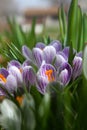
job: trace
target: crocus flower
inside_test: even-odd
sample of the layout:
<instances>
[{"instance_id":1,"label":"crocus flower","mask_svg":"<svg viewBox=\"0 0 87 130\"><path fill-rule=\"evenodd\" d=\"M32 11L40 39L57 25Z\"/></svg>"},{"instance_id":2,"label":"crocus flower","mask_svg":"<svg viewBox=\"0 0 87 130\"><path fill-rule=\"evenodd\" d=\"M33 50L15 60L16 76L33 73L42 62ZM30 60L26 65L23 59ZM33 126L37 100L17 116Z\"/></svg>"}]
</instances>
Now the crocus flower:
<instances>
[{"instance_id":1,"label":"crocus flower","mask_svg":"<svg viewBox=\"0 0 87 130\"><path fill-rule=\"evenodd\" d=\"M62 43L61 45L60 41L56 40L53 40L49 45L53 46L56 50L56 54L57 53L62 50Z\"/></svg>"},{"instance_id":2,"label":"crocus flower","mask_svg":"<svg viewBox=\"0 0 87 130\"><path fill-rule=\"evenodd\" d=\"M30 86L35 84L36 79L36 75L32 67L30 66L25 66L23 69L22 75L23 77L23 82L26 87L30 89Z\"/></svg>"},{"instance_id":3,"label":"crocus flower","mask_svg":"<svg viewBox=\"0 0 87 130\"><path fill-rule=\"evenodd\" d=\"M37 74L37 89L43 94L46 92L46 88L49 83L54 82L58 82L63 86L65 86L70 82L72 74L72 67L66 62L63 64L61 66L58 73L58 71L57 71L53 65L45 63L46 62L43 62Z\"/></svg>"},{"instance_id":4,"label":"crocus flower","mask_svg":"<svg viewBox=\"0 0 87 130\"><path fill-rule=\"evenodd\" d=\"M25 45L23 46L22 47L22 52L24 57L28 60L32 62L33 58L32 55L32 51Z\"/></svg>"},{"instance_id":5,"label":"crocus flower","mask_svg":"<svg viewBox=\"0 0 87 130\"><path fill-rule=\"evenodd\" d=\"M32 52L33 54L34 60L34 64L35 62L36 66L40 67L41 64L44 59L43 51L39 48L33 48Z\"/></svg>"},{"instance_id":6,"label":"crocus flower","mask_svg":"<svg viewBox=\"0 0 87 130\"><path fill-rule=\"evenodd\" d=\"M40 49L43 50L44 49L46 45L44 43L38 42L35 47Z\"/></svg>"},{"instance_id":7,"label":"crocus flower","mask_svg":"<svg viewBox=\"0 0 87 130\"><path fill-rule=\"evenodd\" d=\"M10 66L15 66L20 69L21 64L20 63L20 62L15 60L11 60L8 64L7 68L12 67Z\"/></svg>"},{"instance_id":8,"label":"crocus flower","mask_svg":"<svg viewBox=\"0 0 87 130\"><path fill-rule=\"evenodd\" d=\"M66 62L63 64L62 64L59 70L58 75L58 81L64 86L65 86L70 82L72 74L72 69L71 65Z\"/></svg>"},{"instance_id":9,"label":"crocus flower","mask_svg":"<svg viewBox=\"0 0 87 130\"><path fill-rule=\"evenodd\" d=\"M47 85L48 85L48 83L55 81L56 81L56 71L54 67L55 66L53 66L50 64L48 64L43 61L43 62L37 74L37 87L38 89L41 93L45 93Z\"/></svg>"},{"instance_id":10,"label":"crocus flower","mask_svg":"<svg viewBox=\"0 0 87 130\"><path fill-rule=\"evenodd\" d=\"M81 52L78 56L78 54L74 57L73 62L73 70L72 77L74 81L78 76L80 76L82 72L82 61Z\"/></svg>"},{"instance_id":11,"label":"crocus flower","mask_svg":"<svg viewBox=\"0 0 87 130\"><path fill-rule=\"evenodd\" d=\"M22 48L22 52L25 58L29 60L38 67L40 67L42 63L43 59L44 61L45 59L46 63L52 63L57 53L62 50L62 46L60 42L56 40L54 41L53 41L47 46L43 43L37 43L35 48L33 48L32 52L27 46L23 46Z\"/></svg>"},{"instance_id":12,"label":"crocus flower","mask_svg":"<svg viewBox=\"0 0 87 130\"><path fill-rule=\"evenodd\" d=\"M6 89L10 92L16 91L17 87L17 81L15 77L11 74L9 74L9 73L5 68L1 68L0 71L0 84L4 86L5 88ZM1 92L3 92L2 89ZM4 95L4 93L1 94Z\"/></svg>"},{"instance_id":13,"label":"crocus flower","mask_svg":"<svg viewBox=\"0 0 87 130\"><path fill-rule=\"evenodd\" d=\"M22 75L20 69L19 69L15 66L10 66L8 69L9 74L11 74L15 77L17 81L17 85L18 87L22 87L23 79L22 80Z\"/></svg>"},{"instance_id":14,"label":"crocus flower","mask_svg":"<svg viewBox=\"0 0 87 130\"><path fill-rule=\"evenodd\" d=\"M63 63L68 62L68 58L67 57L63 52L60 52L56 54L55 60L54 64L56 69L58 70L62 64L65 64Z\"/></svg>"},{"instance_id":15,"label":"crocus flower","mask_svg":"<svg viewBox=\"0 0 87 130\"><path fill-rule=\"evenodd\" d=\"M15 60L13 60L8 63L8 68L9 72L13 74L17 79L18 83L18 88L20 85L22 89L23 85L25 85L29 91L31 85L34 85L36 79L36 75L34 69L33 69L31 65L30 67L30 61L29 60L25 60L22 65L17 61Z\"/></svg>"}]
</instances>

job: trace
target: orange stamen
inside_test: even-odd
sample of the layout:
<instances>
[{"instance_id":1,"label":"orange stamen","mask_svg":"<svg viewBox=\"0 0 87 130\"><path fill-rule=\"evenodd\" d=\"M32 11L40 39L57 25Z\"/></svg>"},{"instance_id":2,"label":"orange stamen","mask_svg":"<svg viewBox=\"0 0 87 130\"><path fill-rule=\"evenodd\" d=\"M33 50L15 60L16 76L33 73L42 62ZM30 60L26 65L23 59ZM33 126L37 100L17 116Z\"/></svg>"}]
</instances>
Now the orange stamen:
<instances>
[{"instance_id":1,"label":"orange stamen","mask_svg":"<svg viewBox=\"0 0 87 130\"><path fill-rule=\"evenodd\" d=\"M6 79L1 73L0 75L0 79L5 83L6 83Z\"/></svg>"},{"instance_id":2,"label":"orange stamen","mask_svg":"<svg viewBox=\"0 0 87 130\"><path fill-rule=\"evenodd\" d=\"M21 106L23 100L23 96L17 96L16 99Z\"/></svg>"},{"instance_id":3,"label":"orange stamen","mask_svg":"<svg viewBox=\"0 0 87 130\"><path fill-rule=\"evenodd\" d=\"M46 72L45 73L48 78L48 81L54 81L54 78L52 74L53 74L53 70L46 70Z\"/></svg>"},{"instance_id":4,"label":"orange stamen","mask_svg":"<svg viewBox=\"0 0 87 130\"><path fill-rule=\"evenodd\" d=\"M19 69L22 74L23 70L23 69L21 68Z\"/></svg>"}]
</instances>

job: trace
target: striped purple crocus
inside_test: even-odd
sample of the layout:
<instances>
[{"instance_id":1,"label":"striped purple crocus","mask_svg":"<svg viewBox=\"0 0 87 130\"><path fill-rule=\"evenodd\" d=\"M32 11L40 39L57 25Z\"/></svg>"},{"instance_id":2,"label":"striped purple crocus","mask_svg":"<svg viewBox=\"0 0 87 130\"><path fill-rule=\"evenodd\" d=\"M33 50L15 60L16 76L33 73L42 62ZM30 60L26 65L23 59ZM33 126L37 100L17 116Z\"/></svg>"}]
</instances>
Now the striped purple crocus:
<instances>
[{"instance_id":1,"label":"striped purple crocus","mask_svg":"<svg viewBox=\"0 0 87 130\"><path fill-rule=\"evenodd\" d=\"M46 64L47 63L53 64L52 63L57 53L62 50L62 46L60 42L56 40L54 41L53 41L47 46L43 43L37 43L35 48L32 49L32 52L27 46L23 46L22 48L22 52L25 58L29 60L39 68L41 65L43 60L45 60Z\"/></svg>"},{"instance_id":2,"label":"striped purple crocus","mask_svg":"<svg viewBox=\"0 0 87 130\"><path fill-rule=\"evenodd\" d=\"M82 72L82 52L78 53L77 53L73 60L73 71L72 76L73 80L74 80L80 76Z\"/></svg>"},{"instance_id":3,"label":"striped purple crocus","mask_svg":"<svg viewBox=\"0 0 87 130\"><path fill-rule=\"evenodd\" d=\"M62 86L66 86L69 82L71 79L72 71L72 67L67 63L65 61L64 65L63 63L59 70L59 72L57 71L53 65L45 63L46 62L43 62L37 74L37 88L43 95L46 91L46 87L47 87L49 83L54 82L59 82Z\"/></svg>"},{"instance_id":4,"label":"striped purple crocus","mask_svg":"<svg viewBox=\"0 0 87 130\"><path fill-rule=\"evenodd\" d=\"M5 86L5 90L6 89L10 92L12 93L13 92L17 90L17 81L15 77L16 76L14 76L8 72L5 68L1 68L0 71L0 83L4 88ZM0 87L0 95L5 95L5 93Z\"/></svg>"},{"instance_id":5,"label":"striped purple crocus","mask_svg":"<svg viewBox=\"0 0 87 130\"><path fill-rule=\"evenodd\" d=\"M19 87L23 88L21 87L26 86L28 90L30 90L30 86L35 84L36 76L35 72L32 66L31 65L30 61L28 60L26 60L22 63L24 64L21 64L17 61L15 60L13 60L8 63L8 68L9 72L13 74L17 79L18 83L18 87Z\"/></svg>"}]
</instances>

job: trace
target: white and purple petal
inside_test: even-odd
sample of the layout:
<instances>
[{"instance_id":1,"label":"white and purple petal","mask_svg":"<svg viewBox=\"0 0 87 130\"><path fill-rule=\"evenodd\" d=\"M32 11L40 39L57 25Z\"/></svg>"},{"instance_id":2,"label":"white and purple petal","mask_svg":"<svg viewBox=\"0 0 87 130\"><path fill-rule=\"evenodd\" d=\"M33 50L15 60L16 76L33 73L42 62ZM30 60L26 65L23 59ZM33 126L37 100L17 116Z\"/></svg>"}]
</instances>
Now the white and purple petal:
<instances>
[{"instance_id":1,"label":"white and purple petal","mask_svg":"<svg viewBox=\"0 0 87 130\"><path fill-rule=\"evenodd\" d=\"M13 60L11 60L8 64L7 68L9 68L11 66L15 66L20 69L21 65L19 61Z\"/></svg>"},{"instance_id":2,"label":"white and purple petal","mask_svg":"<svg viewBox=\"0 0 87 130\"><path fill-rule=\"evenodd\" d=\"M46 45L43 43L39 42L36 44L36 48L40 48L42 51L44 49Z\"/></svg>"},{"instance_id":3,"label":"white and purple petal","mask_svg":"<svg viewBox=\"0 0 87 130\"><path fill-rule=\"evenodd\" d=\"M32 59L32 52L25 44L23 47L22 45L22 50L23 56L27 59L33 60Z\"/></svg>"},{"instance_id":4,"label":"white and purple petal","mask_svg":"<svg viewBox=\"0 0 87 130\"><path fill-rule=\"evenodd\" d=\"M44 59L46 62L47 63L52 63L56 55L56 49L52 46L46 46L43 50Z\"/></svg>"},{"instance_id":5,"label":"white and purple petal","mask_svg":"<svg viewBox=\"0 0 87 130\"><path fill-rule=\"evenodd\" d=\"M45 74L51 70L53 72L48 74L52 77L49 78L53 78L53 81L57 80L56 79L56 71L53 65L45 63L42 63L42 64L37 74L43 77L47 78L48 81L50 82L51 82L51 80L49 81L48 76L49 75Z\"/></svg>"},{"instance_id":6,"label":"white and purple petal","mask_svg":"<svg viewBox=\"0 0 87 130\"><path fill-rule=\"evenodd\" d=\"M30 66L25 66L23 69L23 74L22 72L23 80L23 81L27 88L28 87L31 85L34 85L36 81L36 75L32 67Z\"/></svg>"},{"instance_id":7,"label":"white and purple petal","mask_svg":"<svg viewBox=\"0 0 87 130\"><path fill-rule=\"evenodd\" d=\"M61 45L60 41L56 40L53 41L49 44L51 45L55 48L57 53L62 50L62 43Z\"/></svg>"},{"instance_id":8,"label":"white and purple petal","mask_svg":"<svg viewBox=\"0 0 87 130\"><path fill-rule=\"evenodd\" d=\"M62 53L58 53L56 56L54 64L56 69L58 70L63 63L68 62L68 60L66 56Z\"/></svg>"},{"instance_id":9,"label":"white and purple petal","mask_svg":"<svg viewBox=\"0 0 87 130\"><path fill-rule=\"evenodd\" d=\"M33 63L29 60L25 60L22 65L22 68L26 66L29 66Z\"/></svg>"},{"instance_id":10,"label":"white and purple petal","mask_svg":"<svg viewBox=\"0 0 87 130\"><path fill-rule=\"evenodd\" d=\"M46 77L40 76L38 74L37 79L37 81L36 86L39 92L43 94L46 92L46 88L49 82L48 81Z\"/></svg>"},{"instance_id":11,"label":"white and purple petal","mask_svg":"<svg viewBox=\"0 0 87 130\"><path fill-rule=\"evenodd\" d=\"M34 60L36 65L39 67L41 66L43 59L44 61L43 51L41 49L37 48L33 48L32 52L33 54Z\"/></svg>"},{"instance_id":12,"label":"white and purple petal","mask_svg":"<svg viewBox=\"0 0 87 130\"><path fill-rule=\"evenodd\" d=\"M9 74L11 74L16 78L18 86L21 87L23 82L22 77L22 75L19 69L15 66L11 66L10 68L9 66L8 72L9 70Z\"/></svg>"},{"instance_id":13,"label":"white and purple petal","mask_svg":"<svg viewBox=\"0 0 87 130\"><path fill-rule=\"evenodd\" d=\"M9 74L7 78L7 80L6 85L5 85L7 90L10 92L18 91L17 90L17 86L18 88L17 83L17 81L15 77L11 74Z\"/></svg>"},{"instance_id":14,"label":"white and purple petal","mask_svg":"<svg viewBox=\"0 0 87 130\"><path fill-rule=\"evenodd\" d=\"M10 73L6 70L8 69L3 68L0 68L0 74L2 74L6 79L9 74Z\"/></svg>"},{"instance_id":15,"label":"white and purple petal","mask_svg":"<svg viewBox=\"0 0 87 130\"><path fill-rule=\"evenodd\" d=\"M66 47L61 51L67 56L65 57L69 57L69 53L70 47Z\"/></svg>"},{"instance_id":16,"label":"white and purple petal","mask_svg":"<svg viewBox=\"0 0 87 130\"><path fill-rule=\"evenodd\" d=\"M72 74L72 68L70 64L66 63L65 63L61 65L59 72L58 78L59 82L61 82L63 86L65 86L70 82Z\"/></svg>"},{"instance_id":17,"label":"white and purple petal","mask_svg":"<svg viewBox=\"0 0 87 130\"><path fill-rule=\"evenodd\" d=\"M78 56L75 56L73 62L73 71L72 76L73 80L77 78L77 77L81 75L82 71L82 58Z\"/></svg>"}]
</instances>

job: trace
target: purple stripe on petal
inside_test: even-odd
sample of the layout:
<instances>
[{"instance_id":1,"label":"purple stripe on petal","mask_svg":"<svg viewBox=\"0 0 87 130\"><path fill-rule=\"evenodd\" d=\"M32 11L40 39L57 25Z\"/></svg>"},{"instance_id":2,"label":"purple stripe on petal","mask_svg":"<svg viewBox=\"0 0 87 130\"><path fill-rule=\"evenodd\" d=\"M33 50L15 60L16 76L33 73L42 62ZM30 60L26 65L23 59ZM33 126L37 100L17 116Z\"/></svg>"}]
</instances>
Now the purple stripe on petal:
<instances>
[{"instance_id":1,"label":"purple stripe on petal","mask_svg":"<svg viewBox=\"0 0 87 130\"><path fill-rule=\"evenodd\" d=\"M67 56L65 57L69 57L69 53L70 47L65 47L63 50L63 53Z\"/></svg>"},{"instance_id":2,"label":"purple stripe on petal","mask_svg":"<svg viewBox=\"0 0 87 130\"><path fill-rule=\"evenodd\" d=\"M5 68L1 68L0 70L0 74L2 74L6 79L7 77L9 74L9 73Z\"/></svg>"},{"instance_id":3,"label":"purple stripe on petal","mask_svg":"<svg viewBox=\"0 0 87 130\"><path fill-rule=\"evenodd\" d=\"M81 75L82 71L82 58L77 56L75 56L73 62L73 73L72 74L73 80L79 76Z\"/></svg>"},{"instance_id":4,"label":"purple stripe on petal","mask_svg":"<svg viewBox=\"0 0 87 130\"><path fill-rule=\"evenodd\" d=\"M22 52L25 58L28 59L32 59L32 52L28 47L24 45L23 47L22 45Z\"/></svg>"},{"instance_id":5,"label":"purple stripe on petal","mask_svg":"<svg viewBox=\"0 0 87 130\"><path fill-rule=\"evenodd\" d=\"M59 76L58 80L65 86L70 82L72 74L72 67L69 65L71 64L65 63L63 64L62 64L59 70Z\"/></svg>"},{"instance_id":6,"label":"purple stripe on petal","mask_svg":"<svg viewBox=\"0 0 87 130\"><path fill-rule=\"evenodd\" d=\"M22 65L22 67L29 66L33 63L29 60L25 60Z\"/></svg>"},{"instance_id":7,"label":"purple stripe on petal","mask_svg":"<svg viewBox=\"0 0 87 130\"><path fill-rule=\"evenodd\" d=\"M9 68L11 66L16 66L18 68L22 67L21 66L20 62L16 61L17 60L13 60L8 63L8 67L6 68Z\"/></svg>"},{"instance_id":8,"label":"purple stripe on petal","mask_svg":"<svg viewBox=\"0 0 87 130\"><path fill-rule=\"evenodd\" d=\"M52 46L46 46L43 51L44 57L44 61L45 59L46 63L52 63L56 55L56 51L54 47Z\"/></svg>"},{"instance_id":9,"label":"purple stripe on petal","mask_svg":"<svg viewBox=\"0 0 87 130\"><path fill-rule=\"evenodd\" d=\"M82 58L82 51L78 53L75 55Z\"/></svg>"},{"instance_id":10,"label":"purple stripe on petal","mask_svg":"<svg viewBox=\"0 0 87 130\"><path fill-rule=\"evenodd\" d=\"M68 62L66 60L62 55L58 54L56 56L55 63L54 64L57 70L58 70L63 63Z\"/></svg>"},{"instance_id":11,"label":"purple stripe on petal","mask_svg":"<svg viewBox=\"0 0 87 130\"><path fill-rule=\"evenodd\" d=\"M12 75L11 74L7 77L6 88L9 92L13 92L17 90L17 82L16 78Z\"/></svg>"},{"instance_id":12,"label":"purple stripe on petal","mask_svg":"<svg viewBox=\"0 0 87 130\"><path fill-rule=\"evenodd\" d=\"M36 80L36 75L32 67L31 66L27 66L23 68L23 74L22 72L23 80L24 84L28 87L29 87L29 84L35 85L34 84Z\"/></svg>"},{"instance_id":13,"label":"purple stripe on petal","mask_svg":"<svg viewBox=\"0 0 87 130\"><path fill-rule=\"evenodd\" d=\"M46 45L43 43L40 42L36 44L36 48L40 48L42 51L44 49Z\"/></svg>"},{"instance_id":14,"label":"purple stripe on petal","mask_svg":"<svg viewBox=\"0 0 87 130\"><path fill-rule=\"evenodd\" d=\"M38 75L37 78L37 82L36 86L39 92L43 94L46 92L46 88L48 84L48 81L45 77L41 76Z\"/></svg>"},{"instance_id":15,"label":"purple stripe on petal","mask_svg":"<svg viewBox=\"0 0 87 130\"><path fill-rule=\"evenodd\" d=\"M8 69L9 73L10 74L11 74L16 78L18 86L21 87L23 80L22 79L22 75L19 69L15 66L12 66Z\"/></svg>"},{"instance_id":16,"label":"purple stripe on petal","mask_svg":"<svg viewBox=\"0 0 87 130\"><path fill-rule=\"evenodd\" d=\"M59 78L59 80L63 85L64 87L67 83L68 85L68 71L69 70L66 69L62 70L60 74L58 80Z\"/></svg>"},{"instance_id":17,"label":"purple stripe on petal","mask_svg":"<svg viewBox=\"0 0 87 130\"><path fill-rule=\"evenodd\" d=\"M43 51L41 49L37 48L33 48L32 52L33 54L34 59L37 66L38 66L39 68L42 63L44 57L43 56Z\"/></svg>"},{"instance_id":18,"label":"purple stripe on petal","mask_svg":"<svg viewBox=\"0 0 87 130\"><path fill-rule=\"evenodd\" d=\"M52 45L56 50L56 52L58 52L62 50L62 43L61 45L60 41L55 40L51 42L50 45Z\"/></svg>"},{"instance_id":19,"label":"purple stripe on petal","mask_svg":"<svg viewBox=\"0 0 87 130\"><path fill-rule=\"evenodd\" d=\"M66 56L68 59L69 55L70 47L65 47L62 51ZM74 48L73 50L73 54L76 54L76 50Z\"/></svg>"},{"instance_id":20,"label":"purple stripe on petal","mask_svg":"<svg viewBox=\"0 0 87 130\"><path fill-rule=\"evenodd\" d=\"M68 57L61 51L60 51L56 54L63 56L61 57L65 57L64 58L68 63Z\"/></svg>"}]
</instances>

